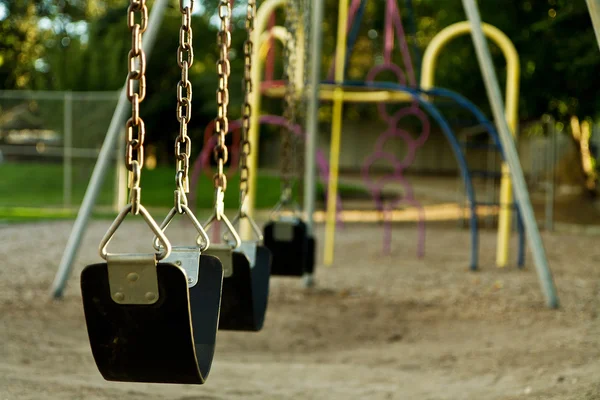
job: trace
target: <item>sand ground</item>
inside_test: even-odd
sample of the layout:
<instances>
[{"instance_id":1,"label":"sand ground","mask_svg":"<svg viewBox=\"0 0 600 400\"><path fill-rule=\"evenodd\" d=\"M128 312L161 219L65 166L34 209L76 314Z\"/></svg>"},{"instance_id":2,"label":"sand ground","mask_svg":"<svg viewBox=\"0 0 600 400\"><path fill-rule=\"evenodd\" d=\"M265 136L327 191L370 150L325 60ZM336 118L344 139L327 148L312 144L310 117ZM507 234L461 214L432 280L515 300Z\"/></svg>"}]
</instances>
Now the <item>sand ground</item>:
<instances>
[{"instance_id":1,"label":"sand ground","mask_svg":"<svg viewBox=\"0 0 600 400\"><path fill-rule=\"evenodd\" d=\"M481 237L481 271L469 273L469 233L450 226L427 225L426 258L416 258L417 235L413 224L397 224L394 229L392 256L381 255L382 226L374 225L348 225L338 232L334 267L317 266L317 288L305 290L298 280L273 278L268 314L264 330L259 333L220 332L213 369L206 386L111 383L103 380L96 368L88 345L78 282L82 266L99 261L97 246L109 221L93 221L90 226L63 301L50 301L48 290L71 228L71 221L0 226L0 338L0 400L145 399L199 400L204 399L397 399L425 400L450 399L600 399L600 321L598 317L600 282L600 237L545 232L544 239L561 302L560 310L547 310L530 254L525 270L494 268L495 231L483 231ZM127 244L135 251L146 250L151 236L143 223L128 219L111 250L117 251ZM174 225L169 231L172 242L183 243L192 233L190 227ZM320 225L316 234L322 239L324 233Z\"/></svg>"}]
</instances>

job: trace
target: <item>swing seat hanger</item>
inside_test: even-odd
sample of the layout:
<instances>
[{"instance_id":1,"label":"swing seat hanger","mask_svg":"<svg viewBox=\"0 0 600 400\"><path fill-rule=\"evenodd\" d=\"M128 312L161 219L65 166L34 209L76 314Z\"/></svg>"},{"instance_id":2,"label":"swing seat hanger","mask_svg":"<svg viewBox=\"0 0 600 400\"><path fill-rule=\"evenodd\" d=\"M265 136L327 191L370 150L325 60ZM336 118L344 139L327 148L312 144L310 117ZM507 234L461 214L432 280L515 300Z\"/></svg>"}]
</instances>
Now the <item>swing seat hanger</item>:
<instances>
[{"instance_id":1,"label":"swing seat hanger","mask_svg":"<svg viewBox=\"0 0 600 400\"><path fill-rule=\"evenodd\" d=\"M234 227L239 225L242 220L247 220L255 236L255 242L260 243L263 241L263 234L260 227L255 221L248 213L248 198L243 191L240 194L240 207L237 213L231 221L231 222ZM229 239L227 233L223 237L227 242ZM242 247L244 244L242 242Z\"/></svg>"},{"instance_id":2,"label":"swing seat hanger","mask_svg":"<svg viewBox=\"0 0 600 400\"><path fill-rule=\"evenodd\" d=\"M232 223L226 215L224 211L224 197L225 193L222 188L216 188L216 195L215 208L213 213L205 223L204 225L204 229L207 233L212 227L215 222L223 222L227 230L223 236L224 237L230 237L227 235L231 235L231 239L227 240L227 243L232 250L234 250L240 247L242 243L241 239L238 233Z\"/></svg>"},{"instance_id":3,"label":"swing seat hanger","mask_svg":"<svg viewBox=\"0 0 600 400\"><path fill-rule=\"evenodd\" d=\"M107 250L108 245L127 216L133 209L133 204L128 204L120 212L107 231L100 243L100 256L107 261L108 275L108 281L111 297L117 304L154 304L159 300L158 280L156 270L157 262L169 256L173 247L163 232L145 208L140 204L137 208L147 224L156 236L156 240L161 246L156 254L110 254Z\"/></svg>"},{"instance_id":4,"label":"swing seat hanger","mask_svg":"<svg viewBox=\"0 0 600 400\"><path fill-rule=\"evenodd\" d=\"M241 221L245 219L249 224L254 234L254 238L249 240L242 240L239 251L245 255L248 259L252 269L256 265L257 259L258 247L263 243L263 234L261 229L251 216L247 213L248 205L248 201L246 196L246 192L242 190L240 193L240 208L237 213L231 221L232 225L235 227L239 226ZM230 240L227 231L223 236L223 238L226 242Z\"/></svg>"},{"instance_id":5,"label":"swing seat hanger","mask_svg":"<svg viewBox=\"0 0 600 400\"><path fill-rule=\"evenodd\" d=\"M181 205L182 214L186 214L198 232L195 245L191 246L173 246L171 253L164 261L168 263L172 263L181 268L185 271L189 288L194 287L198 282L200 271L200 263L201 255L210 245L210 241L208 235L196 217L187 205ZM178 213L177 207L173 207L162 223L160 227L164 232ZM160 242L156 236L153 243L155 250L161 250Z\"/></svg>"},{"instance_id":6,"label":"swing seat hanger","mask_svg":"<svg viewBox=\"0 0 600 400\"><path fill-rule=\"evenodd\" d=\"M226 231L223 237L232 238L223 243L213 244L207 249L208 253L220 259L223 266L224 278L230 277L233 273L233 264L232 253L242 245L241 239L238 233L224 212L224 191L220 187L216 189L215 204L215 208L213 213L209 218L204 225L204 229L207 233L212 227L215 222L221 222L226 226Z\"/></svg>"},{"instance_id":7,"label":"swing seat hanger","mask_svg":"<svg viewBox=\"0 0 600 400\"><path fill-rule=\"evenodd\" d=\"M174 206L167 215L159 227L164 232L177 214L186 215L198 233L196 240L196 244L202 253L204 251L210 246L210 238L206 231L193 212L188 206L188 202L184 187L183 172L178 170L176 177L177 188L174 192L174 198L175 202ZM160 250L160 242L156 235L153 242L155 250Z\"/></svg>"},{"instance_id":8,"label":"swing seat hanger","mask_svg":"<svg viewBox=\"0 0 600 400\"><path fill-rule=\"evenodd\" d=\"M302 211L300 207L293 197L293 192L291 187L283 188L279 202L275 205L270 214L270 220L282 220L289 219L291 222L299 219L302 214Z\"/></svg>"}]
</instances>

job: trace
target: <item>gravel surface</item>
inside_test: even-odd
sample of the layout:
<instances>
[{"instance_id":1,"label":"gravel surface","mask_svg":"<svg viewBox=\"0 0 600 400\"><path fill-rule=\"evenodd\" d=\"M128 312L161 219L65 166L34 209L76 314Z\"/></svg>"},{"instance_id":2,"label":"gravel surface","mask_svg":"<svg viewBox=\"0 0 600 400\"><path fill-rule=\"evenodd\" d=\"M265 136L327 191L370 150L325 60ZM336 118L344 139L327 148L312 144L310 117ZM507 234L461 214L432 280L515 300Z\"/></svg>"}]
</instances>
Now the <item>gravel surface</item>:
<instances>
[{"instance_id":1,"label":"gravel surface","mask_svg":"<svg viewBox=\"0 0 600 400\"><path fill-rule=\"evenodd\" d=\"M600 237L563 234L544 234L544 241L559 291L561 310L547 310L529 253L525 270L494 268L495 231L483 231L481 237L481 271L469 273L469 234L452 227L427 225L426 258L416 259L417 234L413 224L398 224L394 229L392 255L381 255L382 226L348 224L337 233L336 260L334 267L317 266L317 288L304 289L298 280L273 278L268 314L264 330L259 333L220 332L213 370L206 386L113 383L104 381L95 367L87 339L78 281L80 272L85 264L99 262L97 246L108 225L107 221L91 222L63 300L49 300L49 288L71 228L70 221L0 226L0 252L4 257L0 273L0 400L139 399L199 400L204 399L409 399L413 400L454 399L600 399L600 324L598 319L600 264ZM149 249L151 234L143 223L129 218L111 245L111 251ZM173 243L184 243L184 237L193 237L192 228L175 222L168 232ZM317 236L323 238L323 227L318 227Z\"/></svg>"}]
</instances>

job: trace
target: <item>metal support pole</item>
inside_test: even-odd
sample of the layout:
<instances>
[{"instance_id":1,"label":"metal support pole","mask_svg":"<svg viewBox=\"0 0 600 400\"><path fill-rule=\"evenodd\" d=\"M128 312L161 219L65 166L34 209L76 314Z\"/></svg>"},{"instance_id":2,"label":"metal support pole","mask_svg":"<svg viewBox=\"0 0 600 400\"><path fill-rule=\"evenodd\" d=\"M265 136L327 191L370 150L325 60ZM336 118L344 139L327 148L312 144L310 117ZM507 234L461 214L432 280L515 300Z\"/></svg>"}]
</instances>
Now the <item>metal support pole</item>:
<instances>
[{"instance_id":1,"label":"metal support pole","mask_svg":"<svg viewBox=\"0 0 600 400\"><path fill-rule=\"evenodd\" d=\"M315 210L316 194L316 156L318 133L318 110L320 101L319 96L319 90L321 66L322 36L323 3L322 0L312 0L312 11L313 11L310 35L311 51L309 73L308 92L308 100L306 120L305 170L304 189L304 207L306 215L306 222L310 233L313 234L314 224L314 220L313 215Z\"/></svg>"},{"instance_id":2,"label":"metal support pole","mask_svg":"<svg viewBox=\"0 0 600 400\"><path fill-rule=\"evenodd\" d=\"M548 263L538 227L535 219L522 169L514 141L506 119L503 112L503 102L496 74L493 66L489 48L482 31L480 14L475 0L462 0L463 6L471 25L471 32L477 56L485 83L486 89L505 154L514 186L516 196L523 218L528 239L531 244L535 265L540 282L548 307L557 308L559 303L552 275Z\"/></svg>"},{"instance_id":3,"label":"metal support pole","mask_svg":"<svg viewBox=\"0 0 600 400\"><path fill-rule=\"evenodd\" d=\"M306 216L306 222L309 234L314 235L314 215L316 199L316 156L318 136L318 121L319 95L321 64L322 59L321 55L322 49L322 27L324 4L323 0L312 0L312 18L310 36L310 59L308 91L308 102L306 120L305 164L304 195L304 208ZM313 284L313 279L312 274L305 275L305 285L309 286Z\"/></svg>"},{"instance_id":4,"label":"metal support pole","mask_svg":"<svg viewBox=\"0 0 600 400\"><path fill-rule=\"evenodd\" d=\"M547 164L545 170L549 172L550 175L546 184L546 196L545 219L545 229L548 231L553 231L554 227L553 220L554 216L555 196L556 169L557 133L555 126L555 120L549 114L544 117L548 135L550 140L549 145L549 151L547 151Z\"/></svg>"},{"instance_id":5,"label":"metal support pole","mask_svg":"<svg viewBox=\"0 0 600 400\"><path fill-rule=\"evenodd\" d=\"M126 96L126 85L124 85L104 141L102 146L82 203L73 227L51 288L52 296L56 298L62 297L65 286L71 271L73 262L79 248L99 191L102 185L111 156L115 148L115 143L124 123L129 106ZM143 48L148 59L157 37L165 12L169 0L155 0L148 23L149 27L144 37Z\"/></svg>"},{"instance_id":6,"label":"metal support pole","mask_svg":"<svg viewBox=\"0 0 600 400\"><path fill-rule=\"evenodd\" d=\"M73 98L71 91L64 93L63 126L63 203L63 207L67 208L71 206L72 194L72 170L73 154L72 150L73 146L72 141L72 122L73 112L72 110Z\"/></svg>"},{"instance_id":7,"label":"metal support pole","mask_svg":"<svg viewBox=\"0 0 600 400\"><path fill-rule=\"evenodd\" d=\"M600 0L587 0L587 4L590 15L594 28L595 33L599 48L600 48Z\"/></svg>"}]
</instances>

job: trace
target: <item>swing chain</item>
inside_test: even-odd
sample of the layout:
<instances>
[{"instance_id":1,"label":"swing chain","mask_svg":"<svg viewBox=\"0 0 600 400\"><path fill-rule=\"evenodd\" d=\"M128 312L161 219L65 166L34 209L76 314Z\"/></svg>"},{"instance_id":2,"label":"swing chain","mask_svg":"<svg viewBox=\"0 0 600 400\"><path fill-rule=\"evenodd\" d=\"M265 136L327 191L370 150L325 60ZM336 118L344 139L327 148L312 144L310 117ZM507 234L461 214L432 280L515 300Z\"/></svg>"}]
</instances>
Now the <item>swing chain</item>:
<instances>
[{"instance_id":1,"label":"swing chain","mask_svg":"<svg viewBox=\"0 0 600 400\"><path fill-rule=\"evenodd\" d=\"M214 156L218 170L214 177L214 184L217 191L217 201L215 207L218 214L222 214L223 204L218 204L223 202L223 196L220 194L226 191L227 183L227 179L224 173L224 166L228 160L228 150L225 143L225 137L229 130L227 113L229 102L229 94L228 87L230 71L229 52L231 44L231 34L229 30L231 11L230 0L220 0L218 8L218 13L221 23L218 35L219 55L219 59L217 63L217 70L219 77L217 95L218 113L215 123L215 133L218 137L217 144L214 149Z\"/></svg>"},{"instance_id":2,"label":"swing chain","mask_svg":"<svg viewBox=\"0 0 600 400\"><path fill-rule=\"evenodd\" d=\"M286 18L285 23L288 34L288 38L284 50L284 81L286 81L286 89L284 99L284 117L287 123L282 129L281 164L282 193L281 202L287 205L291 200L295 166L293 144L293 130L295 126L296 118L295 112L296 102L295 69L295 30L297 23L297 11L294 0L286 2Z\"/></svg>"},{"instance_id":3,"label":"swing chain","mask_svg":"<svg viewBox=\"0 0 600 400\"><path fill-rule=\"evenodd\" d=\"M252 112L251 101L251 95L253 90L252 73L252 56L254 44L252 39L256 9L256 0L248 0L247 9L246 24L247 38L244 44L244 60L245 64L244 69L243 90L244 88L244 102L242 112L242 134L241 145L240 168L240 193L241 213L245 213L245 202L249 187L250 171L248 165L248 158L251 152L251 145L249 139L249 135Z\"/></svg>"},{"instance_id":4,"label":"swing chain","mask_svg":"<svg viewBox=\"0 0 600 400\"><path fill-rule=\"evenodd\" d=\"M177 198L179 199L176 205L180 213L182 212L181 207L181 201L189 191L189 159L191 151L191 140L188 134L188 124L191 118L192 85L189 79L189 69L192 68L194 55L192 42L193 36L191 20L194 4L194 0L189 0L189 5L186 5L186 0L179 0L179 6L182 17L182 22L179 34L179 44L177 52L177 62L181 70L181 79L177 84L177 119L180 124L179 134L176 140L175 145L176 167L178 180L181 178L183 192Z\"/></svg>"},{"instance_id":5,"label":"swing chain","mask_svg":"<svg viewBox=\"0 0 600 400\"><path fill-rule=\"evenodd\" d=\"M159 261L169 256L172 248L168 239L160 227L141 203L141 173L144 161L144 153L145 127L144 122L140 115L140 104L146 96L146 57L142 44L142 37L148 26L148 9L145 0L130 0L127 12L127 24L132 36L132 47L128 55L128 74L126 84L126 96L132 107L132 116L126 121L126 155L125 163L129 173L130 203L121 210L101 240L99 248L100 256L107 261L109 271L112 265L126 262L130 265L132 259L140 260L140 254L109 254L107 249L110 242L128 214L141 215L154 234L160 247L153 258L153 262ZM120 288L123 282L119 278L111 277L111 273L109 272L109 285L112 289L117 284ZM136 13L139 13L140 22L136 23ZM146 291L144 305L149 301ZM155 301L159 297L154 297L151 301ZM156 275L154 275L154 283L156 283ZM135 81L138 82L136 91Z\"/></svg>"},{"instance_id":6,"label":"swing chain","mask_svg":"<svg viewBox=\"0 0 600 400\"><path fill-rule=\"evenodd\" d=\"M140 116L140 104L146 96L146 56L142 46L143 34L146 30L148 25L148 9L145 0L129 0L127 24L132 36L132 47L128 54L128 73L126 95L132 106L132 115L126 123L126 156L125 165L129 172L129 180L131 211L135 216L140 213L141 190L140 186L141 172L144 162L144 155L145 125L143 120ZM140 21L136 23L136 13L140 14ZM136 80L138 83L136 92L135 85Z\"/></svg>"},{"instance_id":7,"label":"swing chain","mask_svg":"<svg viewBox=\"0 0 600 400\"><path fill-rule=\"evenodd\" d=\"M256 0L248 0L247 8L246 23L247 38L244 44L244 61L245 63L243 85L244 95L244 102L242 110L242 133L241 144L240 167L240 207L238 212L231 222L232 227L243 218L247 220L256 238L260 243L263 239L262 232L260 228L248 213L248 199L247 194L249 189L250 169L248 165L248 157L251 152L251 147L249 139L249 133L251 125L252 108L251 105L251 95L253 90L252 71L252 57L254 44L252 40L256 10ZM225 234L223 237L225 241L229 241L229 235Z\"/></svg>"}]
</instances>

